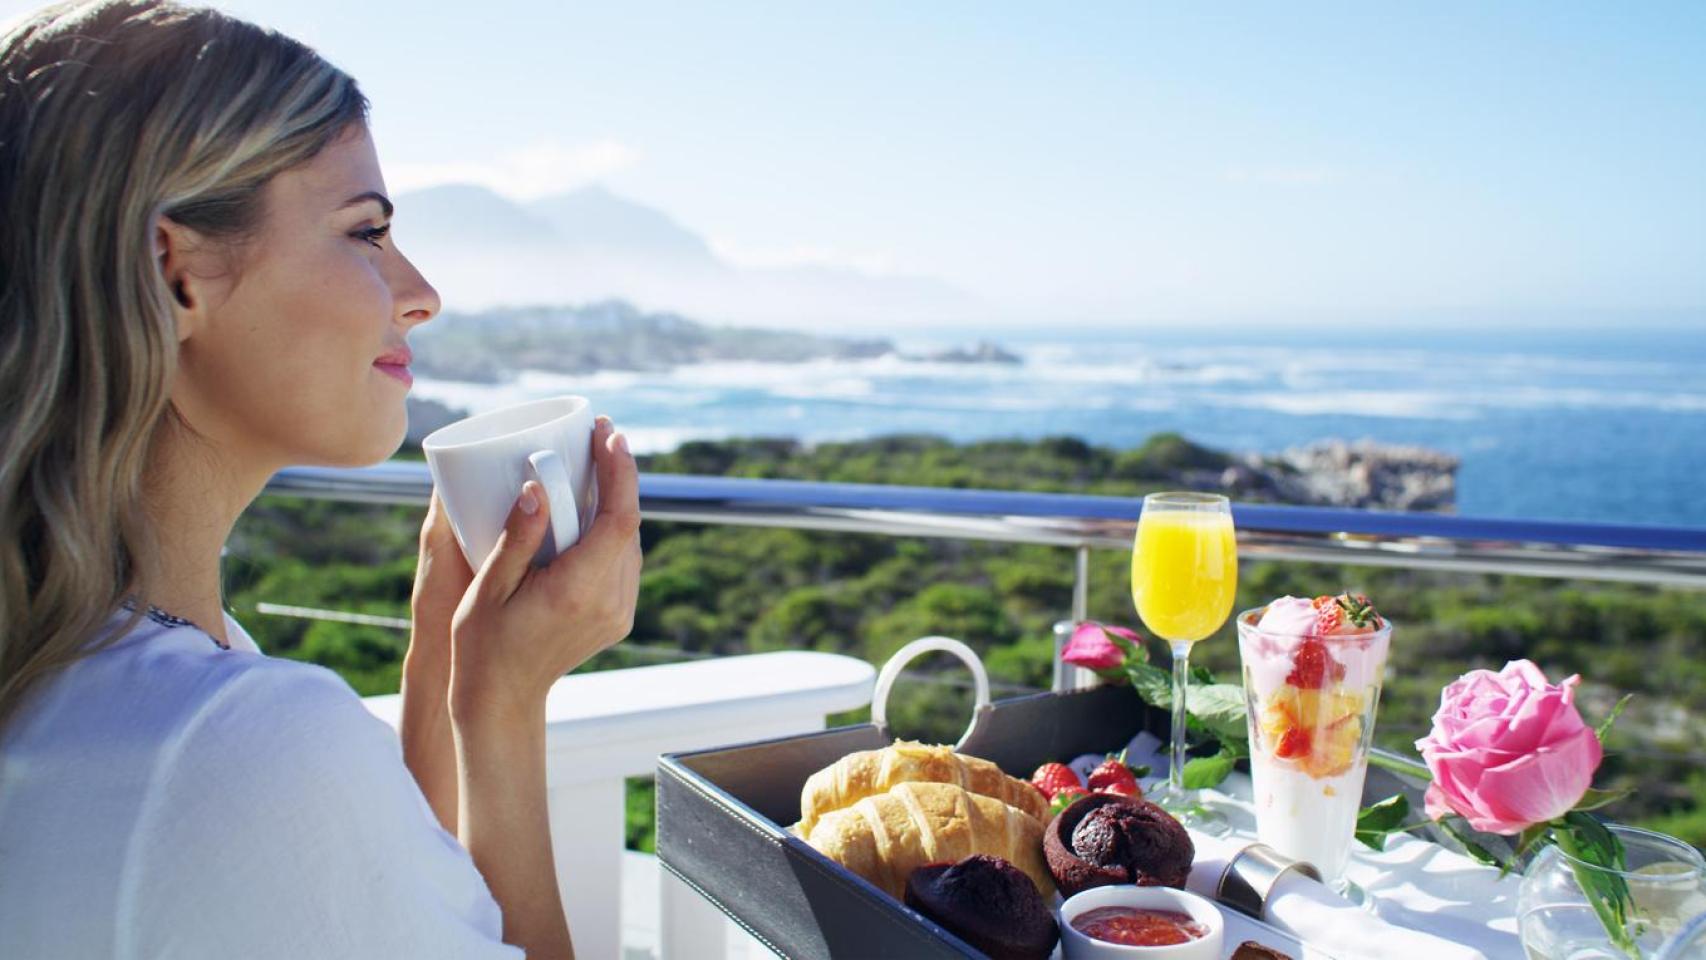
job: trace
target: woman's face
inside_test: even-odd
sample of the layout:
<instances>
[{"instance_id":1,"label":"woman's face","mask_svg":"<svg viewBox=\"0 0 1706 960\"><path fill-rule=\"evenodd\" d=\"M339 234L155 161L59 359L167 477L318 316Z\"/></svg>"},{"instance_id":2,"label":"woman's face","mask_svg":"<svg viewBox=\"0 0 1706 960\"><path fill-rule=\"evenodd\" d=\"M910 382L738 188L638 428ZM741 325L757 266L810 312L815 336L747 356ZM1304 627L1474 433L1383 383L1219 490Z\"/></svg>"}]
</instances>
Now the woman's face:
<instances>
[{"instance_id":1,"label":"woman's face","mask_svg":"<svg viewBox=\"0 0 1706 960\"><path fill-rule=\"evenodd\" d=\"M275 176L264 189L262 223L254 236L216 257L185 249L176 261L189 305L181 308L179 367L172 400L195 431L246 464L269 472L287 464L363 465L391 456L405 436L408 381L406 333L439 312L440 298L388 236L391 210L372 141L364 125L357 124L309 161Z\"/></svg>"}]
</instances>

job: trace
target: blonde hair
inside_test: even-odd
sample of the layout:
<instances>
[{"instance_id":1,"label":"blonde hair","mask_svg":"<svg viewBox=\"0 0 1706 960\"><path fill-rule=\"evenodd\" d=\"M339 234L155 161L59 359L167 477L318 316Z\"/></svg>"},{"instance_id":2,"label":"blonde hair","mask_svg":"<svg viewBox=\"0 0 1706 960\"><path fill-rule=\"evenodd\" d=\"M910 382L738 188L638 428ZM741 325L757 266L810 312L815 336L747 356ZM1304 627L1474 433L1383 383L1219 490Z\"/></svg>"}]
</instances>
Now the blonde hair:
<instances>
[{"instance_id":1,"label":"blonde hair","mask_svg":"<svg viewBox=\"0 0 1706 960\"><path fill-rule=\"evenodd\" d=\"M259 227L262 188L273 176L312 157L353 124L365 121L367 104L353 80L297 41L211 10L140 0L56 5L32 14L0 38L0 384L0 637L0 726L41 680L128 630L99 632L128 598L145 604L153 566L153 536L143 509L144 470L155 435L172 418L168 392L178 353L170 291L155 258L156 219L162 215L215 240L238 241Z\"/></svg>"}]
</instances>

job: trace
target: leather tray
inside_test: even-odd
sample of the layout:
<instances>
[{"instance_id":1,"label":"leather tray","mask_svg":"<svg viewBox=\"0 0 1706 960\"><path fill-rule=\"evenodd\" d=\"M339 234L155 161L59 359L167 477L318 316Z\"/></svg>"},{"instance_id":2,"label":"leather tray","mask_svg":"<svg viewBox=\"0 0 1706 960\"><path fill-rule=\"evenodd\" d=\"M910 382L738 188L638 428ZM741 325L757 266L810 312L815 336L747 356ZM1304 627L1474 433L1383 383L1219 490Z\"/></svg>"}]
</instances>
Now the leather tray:
<instances>
[{"instance_id":1,"label":"leather tray","mask_svg":"<svg viewBox=\"0 0 1706 960\"><path fill-rule=\"evenodd\" d=\"M800 792L807 777L848 753L887 746L891 738L877 726L865 724L804 735L660 757L657 768L657 857L670 870L779 955L798 958L928 958L979 957L983 954L788 833L785 827L798 821ZM1168 717L1143 705L1127 686L1106 686L1078 692L1048 693L999 701L988 706L958 750L993 761L1011 775L1026 778L1042 762L1119 750L1144 728L1166 738ZM1369 768L1364 799L1407 789L1419 804L1419 789L1381 768Z\"/></svg>"},{"instance_id":2,"label":"leather tray","mask_svg":"<svg viewBox=\"0 0 1706 960\"><path fill-rule=\"evenodd\" d=\"M850 752L885 747L891 739L872 724L723 748L660 756L657 770L657 854L660 862L778 954L797 958L978 957L983 955L932 922L825 857L785 830L799 819L799 795L807 777ZM1035 695L993 703L959 750L994 761L1012 775L1024 777L1045 761L1120 749L1149 721L1165 731L1167 719L1143 706L1127 687L1107 687L1073 693Z\"/></svg>"}]
</instances>

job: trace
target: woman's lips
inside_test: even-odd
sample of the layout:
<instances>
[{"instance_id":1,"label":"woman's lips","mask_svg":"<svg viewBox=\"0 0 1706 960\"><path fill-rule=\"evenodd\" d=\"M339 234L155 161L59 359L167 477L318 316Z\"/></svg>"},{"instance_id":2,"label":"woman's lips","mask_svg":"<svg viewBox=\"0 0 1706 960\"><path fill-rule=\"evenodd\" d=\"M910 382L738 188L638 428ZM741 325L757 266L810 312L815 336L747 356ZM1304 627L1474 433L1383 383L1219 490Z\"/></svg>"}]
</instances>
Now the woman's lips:
<instances>
[{"instance_id":1,"label":"woman's lips","mask_svg":"<svg viewBox=\"0 0 1706 960\"><path fill-rule=\"evenodd\" d=\"M400 381L406 386L412 385L413 377L406 363L377 361L372 365L380 371Z\"/></svg>"}]
</instances>

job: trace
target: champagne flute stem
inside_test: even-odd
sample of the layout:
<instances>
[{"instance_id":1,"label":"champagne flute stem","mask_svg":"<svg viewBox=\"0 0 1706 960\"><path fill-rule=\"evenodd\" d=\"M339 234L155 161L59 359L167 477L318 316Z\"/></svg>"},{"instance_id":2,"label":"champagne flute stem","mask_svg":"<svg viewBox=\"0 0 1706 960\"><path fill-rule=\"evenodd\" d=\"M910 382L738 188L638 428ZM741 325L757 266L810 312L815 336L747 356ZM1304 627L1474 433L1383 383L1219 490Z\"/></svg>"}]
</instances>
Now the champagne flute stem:
<instances>
[{"instance_id":1,"label":"champagne flute stem","mask_svg":"<svg viewBox=\"0 0 1706 960\"><path fill-rule=\"evenodd\" d=\"M1189 678L1188 663L1191 643L1172 643L1171 648L1173 660L1173 678L1171 760L1169 770L1169 789L1176 800L1184 799L1183 768L1186 761L1187 739L1187 689Z\"/></svg>"}]
</instances>

